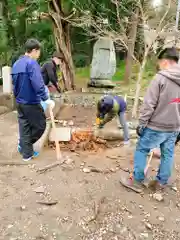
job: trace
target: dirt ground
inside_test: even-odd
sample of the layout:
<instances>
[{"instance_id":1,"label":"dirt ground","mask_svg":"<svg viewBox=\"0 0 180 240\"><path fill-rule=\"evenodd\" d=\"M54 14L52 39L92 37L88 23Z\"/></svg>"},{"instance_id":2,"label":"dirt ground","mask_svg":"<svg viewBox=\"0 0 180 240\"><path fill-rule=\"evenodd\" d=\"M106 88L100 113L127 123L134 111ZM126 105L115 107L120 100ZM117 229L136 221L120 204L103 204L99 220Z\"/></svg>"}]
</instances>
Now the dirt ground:
<instances>
[{"instance_id":1,"label":"dirt ground","mask_svg":"<svg viewBox=\"0 0 180 240\"><path fill-rule=\"evenodd\" d=\"M57 119L64 120L68 122L73 120L74 126L81 127L91 127L95 124L96 114L96 109L95 107L91 107L81 108L83 107L76 105L78 106L70 106L70 105L62 109L62 111L60 111L57 117Z\"/></svg>"},{"instance_id":2,"label":"dirt ground","mask_svg":"<svg viewBox=\"0 0 180 240\"><path fill-rule=\"evenodd\" d=\"M0 230L0 240L69 240L139 240L143 239L154 240L180 240L180 203L180 150L176 147L175 166L173 177L176 187L172 189L168 188L159 194L163 197L163 201L158 201L152 197L154 193L149 190L145 189L143 194L137 194L122 187L119 182L120 175L132 170L133 154L133 149L130 147L117 147L112 149L100 150L96 153L91 152L63 152L63 156L68 160L63 164L43 173L38 172L38 169L52 163L56 162L55 150L45 148L38 159L32 161L30 165L4 165L4 158L1 158L0 165L0 215L1 219ZM87 126L94 123L94 118L91 111L87 110L74 110L71 109L62 111L63 120L73 120L75 125L82 126ZM156 173L159 160L153 158L153 165L151 168L150 175ZM21 157L17 154L13 159L14 163L18 164L22 163ZM8 127L7 121L0 121L1 127L1 132ZM92 168L98 170L97 172L87 172ZM1 134L1 141L3 144L3 134ZM17 136L13 139L10 141L16 141ZM7 160L12 162L12 158Z\"/></svg>"},{"instance_id":3,"label":"dirt ground","mask_svg":"<svg viewBox=\"0 0 180 240\"><path fill-rule=\"evenodd\" d=\"M96 119L96 113L97 111L95 107L88 107L82 108L82 107L77 105L75 106L70 106L70 105L62 109L62 111L60 111L56 119L68 121L66 122L73 121L74 125L78 127L92 127L95 125ZM108 128L110 126L117 126L117 119L114 119L113 121L107 124ZM131 121L131 112L127 112L126 115L127 120L130 121Z\"/></svg>"}]
</instances>

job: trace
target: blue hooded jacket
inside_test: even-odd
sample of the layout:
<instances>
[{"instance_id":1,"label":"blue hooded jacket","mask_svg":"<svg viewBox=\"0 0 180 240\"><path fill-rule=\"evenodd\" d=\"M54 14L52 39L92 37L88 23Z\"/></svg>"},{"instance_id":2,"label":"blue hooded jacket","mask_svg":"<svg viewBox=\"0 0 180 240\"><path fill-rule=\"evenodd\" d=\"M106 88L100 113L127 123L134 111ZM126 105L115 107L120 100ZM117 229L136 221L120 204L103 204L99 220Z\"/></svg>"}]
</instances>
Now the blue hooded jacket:
<instances>
[{"instance_id":1,"label":"blue hooded jacket","mask_svg":"<svg viewBox=\"0 0 180 240\"><path fill-rule=\"evenodd\" d=\"M13 88L14 95L17 103L26 104L40 104L41 100L46 101L48 98L47 92L45 91L45 87L43 79L41 74L41 70L40 65L36 62L38 61L34 60L27 56L22 56L15 62L12 68L12 72Z\"/></svg>"}]
</instances>

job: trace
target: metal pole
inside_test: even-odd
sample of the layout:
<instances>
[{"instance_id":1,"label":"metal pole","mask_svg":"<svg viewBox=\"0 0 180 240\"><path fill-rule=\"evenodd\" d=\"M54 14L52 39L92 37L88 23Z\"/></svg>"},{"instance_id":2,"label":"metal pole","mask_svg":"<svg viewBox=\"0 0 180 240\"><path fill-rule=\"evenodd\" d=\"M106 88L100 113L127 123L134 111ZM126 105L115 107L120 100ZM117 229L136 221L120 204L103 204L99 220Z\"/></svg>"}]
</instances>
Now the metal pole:
<instances>
[{"instance_id":1,"label":"metal pole","mask_svg":"<svg viewBox=\"0 0 180 240\"><path fill-rule=\"evenodd\" d=\"M178 0L177 10L176 14L176 18L175 33L176 33L175 40L175 44L177 48L178 40L178 35L179 25L180 11L180 0ZM177 63L180 63L180 59L179 57L179 62ZM179 55L180 57L180 52Z\"/></svg>"},{"instance_id":2,"label":"metal pole","mask_svg":"<svg viewBox=\"0 0 180 240\"><path fill-rule=\"evenodd\" d=\"M178 3L176 15L176 22L175 29L177 33L178 31L179 22L180 12L180 0L178 0ZM176 36L176 38L177 38L177 37Z\"/></svg>"}]
</instances>

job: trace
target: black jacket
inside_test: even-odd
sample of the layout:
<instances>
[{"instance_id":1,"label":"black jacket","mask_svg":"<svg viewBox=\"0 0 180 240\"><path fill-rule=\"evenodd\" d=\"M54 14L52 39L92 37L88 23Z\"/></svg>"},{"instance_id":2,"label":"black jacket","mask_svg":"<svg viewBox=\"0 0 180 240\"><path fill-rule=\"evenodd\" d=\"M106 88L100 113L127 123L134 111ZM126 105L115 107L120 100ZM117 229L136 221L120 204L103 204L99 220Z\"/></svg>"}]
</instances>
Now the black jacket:
<instances>
[{"instance_id":1,"label":"black jacket","mask_svg":"<svg viewBox=\"0 0 180 240\"><path fill-rule=\"evenodd\" d=\"M42 66L41 70L45 85L48 86L49 83L51 82L56 88L58 92L61 92L60 88L58 86L58 80L57 71L57 67L54 61L51 59Z\"/></svg>"}]
</instances>

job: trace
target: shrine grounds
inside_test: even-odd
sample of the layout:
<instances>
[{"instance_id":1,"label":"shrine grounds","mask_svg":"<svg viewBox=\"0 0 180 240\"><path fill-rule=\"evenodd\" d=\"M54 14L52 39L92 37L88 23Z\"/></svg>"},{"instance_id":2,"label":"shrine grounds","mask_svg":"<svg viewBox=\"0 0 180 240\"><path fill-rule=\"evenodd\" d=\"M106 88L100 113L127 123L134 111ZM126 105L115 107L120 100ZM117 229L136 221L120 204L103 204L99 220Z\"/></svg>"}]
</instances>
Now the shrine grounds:
<instances>
[{"instance_id":1,"label":"shrine grounds","mask_svg":"<svg viewBox=\"0 0 180 240\"><path fill-rule=\"evenodd\" d=\"M0 115L0 207L0 216L1 220L0 229L0 240L121 240L180 240L180 147L176 147L174 172L172 178L173 188L168 188L160 192L153 192L147 189L140 195L126 189L119 184L120 174L127 174L132 171L133 165L133 156L135 145L133 139L129 148L124 148L119 140L105 147L99 145L96 150L87 150L79 149L72 151L66 147L62 147L62 153L66 160L63 164L54 167L46 171L38 171L41 169L56 162L55 150L46 146L41 153L40 157L28 164L23 163L20 156L16 151L16 147L18 135L17 117L15 112L11 112ZM60 119L67 122L73 121L74 126L89 128L93 126L95 122L95 106L87 106L87 96L85 94L76 101L81 105L69 104L59 112ZM135 79L128 89L119 78L120 75L116 75L115 81L119 83L122 94L133 95L135 90ZM77 82L78 88L83 88L87 80L88 69L79 69L77 72ZM150 170L149 175L153 176L156 174L159 160L154 158ZM152 74L147 71L146 73L150 77L144 79L142 86L145 91ZM114 120L107 128L117 129L117 124Z\"/></svg>"},{"instance_id":2,"label":"shrine grounds","mask_svg":"<svg viewBox=\"0 0 180 240\"><path fill-rule=\"evenodd\" d=\"M4 153L9 153L16 148L17 136L18 131L15 113L1 115L0 120L1 133L0 152L1 159L0 164L0 214L1 218L0 231L0 239L5 240L51 240L55 239L62 240L132 240L139 239L160 240L180 240L180 220L179 216L180 208L180 152L179 147L176 148L175 167L172 180L175 180L173 189L168 188L164 191L155 193L146 189L142 195L129 191L120 185L119 180L121 174L127 174L132 171L134 146L133 142L129 149L120 146L120 142L106 148L98 148L97 151L85 151L81 149L73 152L63 148L63 155L68 160L61 165L50 169L44 172L38 170L56 161L55 150L46 147L41 153L40 157L33 161L28 165L24 165L19 155L15 153L12 158L8 157L6 158ZM70 106L68 111L62 110L61 114L66 121L73 120L75 126L89 126L94 123L95 112L94 108ZM155 175L160 160L153 159L153 164L151 168L150 175ZM116 129L116 121L114 121L111 126Z\"/></svg>"}]
</instances>

